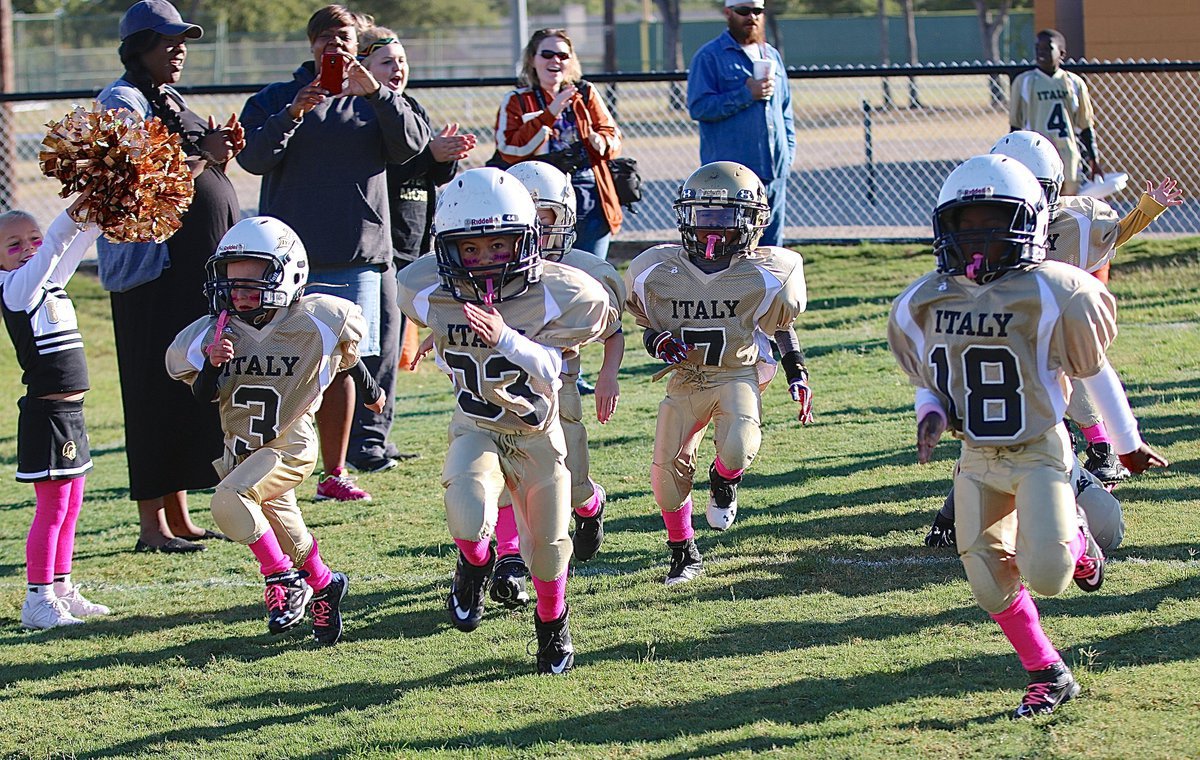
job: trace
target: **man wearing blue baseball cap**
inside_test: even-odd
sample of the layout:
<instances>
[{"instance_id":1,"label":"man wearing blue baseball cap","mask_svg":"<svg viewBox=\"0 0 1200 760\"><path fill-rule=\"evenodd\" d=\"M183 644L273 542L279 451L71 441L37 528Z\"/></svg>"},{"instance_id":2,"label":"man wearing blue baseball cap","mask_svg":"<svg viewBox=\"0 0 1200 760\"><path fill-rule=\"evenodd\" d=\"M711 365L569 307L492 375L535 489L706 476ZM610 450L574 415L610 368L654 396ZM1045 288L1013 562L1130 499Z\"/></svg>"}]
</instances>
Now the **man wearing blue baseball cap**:
<instances>
[{"instance_id":1,"label":"man wearing blue baseball cap","mask_svg":"<svg viewBox=\"0 0 1200 760\"><path fill-rule=\"evenodd\" d=\"M200 26L184 22L178 10L168 0L141 0L129 8L121 20L119 29L120 39L123 41L140 31L152 30L164 36L183 36L190 39L199 39L203 34L203 30Z\"/></svg>"}]
</instances>

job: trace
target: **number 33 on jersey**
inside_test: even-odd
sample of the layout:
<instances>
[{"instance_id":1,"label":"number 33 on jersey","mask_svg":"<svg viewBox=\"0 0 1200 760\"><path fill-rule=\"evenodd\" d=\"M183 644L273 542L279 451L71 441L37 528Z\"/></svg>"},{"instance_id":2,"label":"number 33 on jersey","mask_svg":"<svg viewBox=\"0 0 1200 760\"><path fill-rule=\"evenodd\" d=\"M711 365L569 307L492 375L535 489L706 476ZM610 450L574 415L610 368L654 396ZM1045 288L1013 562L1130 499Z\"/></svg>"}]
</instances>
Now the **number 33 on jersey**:
<instances>
[{"instance_id":1,"label":"number 33 on jersey","mask_svg":"<svg viewBox=\"0 0 1200 760\"><path fill-rule=\"evenodd\" d=\"M1106 350L1116 336L1115 301L1099 281L1081 270L1056 262L1047 262L1031 270L1007 275L981 286L960 277L931 273L917 280L894 301L887 333L891 350L914 386L927 388L937 395L956 434L976 446L1016 445L1036 439L1062 419L1071 389L1065 377L1089 377L1104 367Z\"/></svg>"}]
</instances>

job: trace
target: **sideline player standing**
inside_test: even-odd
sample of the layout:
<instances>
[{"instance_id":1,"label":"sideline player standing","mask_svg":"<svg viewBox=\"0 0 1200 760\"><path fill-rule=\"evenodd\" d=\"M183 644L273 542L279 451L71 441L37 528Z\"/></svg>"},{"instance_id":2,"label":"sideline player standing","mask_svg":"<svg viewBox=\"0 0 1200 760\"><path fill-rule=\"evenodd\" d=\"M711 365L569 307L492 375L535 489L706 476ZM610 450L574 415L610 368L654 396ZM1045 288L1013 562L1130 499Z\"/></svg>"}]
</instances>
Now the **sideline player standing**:
<instances>
[{"instance_id":1,"label":"sideline player standing","mask_svg":"<svg viewBox=\"0 0 1200 760\"><path fill-rule=\"evenodd\" d=\"M768 335L777 339L793 398L801 403L801 421L812 420L807 372L791 327L807 300L802 257L787 249L757 245L770 213L763 183L748 168L733 162L716 162L700 167L686 180L674 205L683 245L665 244L648 249L634 259L626 273L627 307L644 330L643 339L647 352L671 365L655 377L673 372L659 409L651 477L653 494L666 525L672 560L665 582L669 586L695 579L703 570L702 558L693 538L691 490L699 445L710 422L714 422L716 455L709 469L708 523L717 531L732 526L737 512L737 487L760 447L761 391L775 370L767 344Z\"/></svg>"},{"instance_id":2,"label":"sideline player standing","mask_svg":"<svg viewBox=\"0 0 1200 760\"><path fill-rule=\"evenodd\" d=\"M319 448L313 424L323 393L338 372L347 371L375 412L382 408L384 396L359 359L356 349L366 327L359 307L346 299L321 294L303 295L309 266L305 248L290 226L272 217L251 217L236 224L225 234L207 265L205 290L213 315L196 320L178 335L165 355L168 374L190 384L197 399L218 401L225 438L224 458L213 463L222 477L212 498L212 516L224 534L250 547L266 580L265 599L269 615L268 630L276 635L300 623L311 598L314 638L322 644L336 644L342 633L340 606L349 585L345 574L328 569L296 503L295 489L313 472Z\"/></svg>"},{"instance_id":3,"label":"sideline player standing","mask_svg":"<svg viewBox=\"0 0 1200 760\"><path fill-rule=\"evenodd\" d=\"M893 303L888 336L893 355L916 388L918 462L927 463L947 426L963 441L954 481L958 550L976 601L999 624L1029 675L1029 685L1014 718L1049 713L1081 689L1042 629L1029 588L1050 597L1062 592L1072 579L1085 591L1098 591L1104 579L1104 557L1078 513L1069 477L1071 453L1061 418L1066 407L1066 378L1081 377L1110 421L1114 440L1124 464L1136 473L1167 462L1142 441L1121 385L1104 354L1116 333L1115 300L1097 280L1076 268L1045 261L1046 206L1039 183L1025 167L1011 158L991 155L972 158L955 169L943 184L934 218L936 270L913 283Z\"/></svg>"},{"instance_id":4,"label":"sideline player standing","mask_svg":"<svg viewBox=\"0 0 1200 760\"><path fill-rule=\"evenodd\" d=\"M536 593L537 672L561 675L574 663L565 593L571 546L567 528L570 509L570 476L564 464L566 449L557 406L563 351L597 339L614 318L603 288L593 279L572 268L540 260L537 215L529 193L516 178L490 167L465 171L446 188L434 214L435 257L421 257L400 274L400 306L409 319L432 330L435 360L454 382L458 402L449 429L450 443L442 473L448 526L460 553L446 607L453 626L468 633L479 626L495 557L489 543L497 518L498 499L506 486L512 497L522 554L532 574Z\"/></svg>"},{"instance_id":5,"label":"sideline player standing","mask_svg":"<svg viewBox=\"0 0 1200 760\"><path fill-rule=\"evenodd\" d=\"M613 312L613 319L600 336L603 346L603 358L595 389L596 417L603 424L607 423L615 411L619 396L617 375L624 352L625 343L620 321L625 299L624 282L611 264L590 252L574 249L576 214L575 195L568 176L556 168L542 161L523 161L507 170L526 187L535 205L541 230L540 247L543 259L568 265L589 275L603 286ZM560 422L567 447L565 463L571 478L570 500L575 527L572 538L574 559L585 563L596 555L604 539L603 525L606 494L603 487L591 480L587 432L583 422L582 401L577 383L581 362L578 347L563 351L563 369L558 394ZM519 554L518 533L508 492L501 499L496 528L496 561L491 584L491 599L510 608L523 607L530 600L525 585L527 569Z\"/></svg>"}]
</instances>

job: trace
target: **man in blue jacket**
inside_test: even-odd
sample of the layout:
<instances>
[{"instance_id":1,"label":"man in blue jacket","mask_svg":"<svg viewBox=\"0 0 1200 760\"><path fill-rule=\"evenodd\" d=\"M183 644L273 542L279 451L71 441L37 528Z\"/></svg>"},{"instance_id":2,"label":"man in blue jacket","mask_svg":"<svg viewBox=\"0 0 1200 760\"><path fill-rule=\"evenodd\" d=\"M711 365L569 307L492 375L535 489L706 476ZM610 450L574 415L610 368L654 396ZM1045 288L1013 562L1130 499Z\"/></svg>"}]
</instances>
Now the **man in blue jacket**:
<instances>
[{"instance_id":1,"label":"man in blue jacket","mask_svg":"<svg viewBox=\"0 0 1200 760\"><path fill-rule=\"evenodd\" d=\"M314 58L297 69L291 81L271 84L249 99L240 118L246 132L246 146L236 159L248 172L263 176L258 213L279 218L296 231L308 251L311 270L306 292L323 292L346 298L361 306L369 329L360 347L359 356L378 355L381 276L393 255L386 169L388 163L402 163L420 154L430 140L430 130L399 94L383 86L356 60L359 17L341 5L328 5L312 15L307 30ZM344 474L354 400L353 384L349 377L339 377L329 386L317 415L324 474L318 484L317 498L344 501L371 498ZM338 56L345 65L341 93L336 95L321 86L321 68L327 55Z\"/></svg>"},{"instance_id":2,"label":"man in blue jacket","mask_svg":"<svg viewBox=\"0 0 1200 760\"><path fill-rule=\"evenodd\" d=\"M795 135L788 81L780 52L765 42L764 0L725 0L724 12L729 29L696 51L689 67L688 84L688 105L690 116L699 122L701 165L717 161L734 161L750 168L765 184L772 213L759 245L781 245L782 239L787 179L795 154Z\"/></svg>"}]
</instances>

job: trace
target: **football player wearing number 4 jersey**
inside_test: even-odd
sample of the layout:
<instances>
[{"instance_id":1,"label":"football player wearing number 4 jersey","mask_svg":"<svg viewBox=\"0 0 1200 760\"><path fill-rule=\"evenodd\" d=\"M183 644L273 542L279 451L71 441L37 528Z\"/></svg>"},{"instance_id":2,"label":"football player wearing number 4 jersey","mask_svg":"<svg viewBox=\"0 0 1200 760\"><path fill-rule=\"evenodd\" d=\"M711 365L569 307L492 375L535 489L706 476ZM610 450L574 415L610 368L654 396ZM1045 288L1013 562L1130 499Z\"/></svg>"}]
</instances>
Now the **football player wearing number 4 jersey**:
<instances>
[{"instance_id":1,"label":"football player wearing number 4 jersey","mask_svg":"<svg viewBox=\"0 0 1200 760\"><path fill-rule=\"evenodd\" d=\"M224 456L213 464L222 476L210 504L215 522L228 537L251 548L266 582L265 596L270 634L280 634L300 624L310 600L315 641L334 645L342 636L341 603L348 589L348 577L327 567L297 505L295 490L313 471L319 453L313 418L324 392L338 372L348 371L374 412L382 408L384 396L357 356L357 346L366 326L359 307L346 299L325 295L302 295L308 272L307 253L291 227L272 217L251 217L231 227L208 262L205 289L212 315L200 318L180 332L166 353L166 369L173 378L189 383L197 399L218 402L225 439Z\"/></svg>"},{"instance_id":2,"label":"football player wearing number 4 jersey","mask_svg":"<svg viewBox=\"0 0 1200 760\"><path fill-rule=\"evenodd\" d=\"M801 256L784 248L756 246L770 213L763 184L748 168L734 162L716 162L702 166L685 181L675 205L683 245L659 245L636 256L626 273L627 307L642 328L646 351L670 365L654 378L673 372L659 408L651 476L653 494L666 525L672 560L665 582L668 586L690 581L702 572L702 558L693 538L691 492L699 445L710 422L714 422L716 455L709 469L708 523L722 531L733 525L737 510L736 488L761 444L761 391L776 370L768 346L768 335L778 340L793 399L801 403L800 420L811 421L811 395L807 384L808 374L791 326L807 301Z\"/></svg>"},{"instance_id":3,"label":"football player wearing number 4 jersey","mask_svg":"<svg viewBox=\"0 0 1200 760\"><path fill-rule=\"evenodd\" d=\"M1042 629L1029 589L1051 596L1062 592L1072 579L1085 591L1098 590L1104 578L1104 557L1078 511L1070 479L1072 453L1061 420L1066 404L1069 377L1081 378L1102 409L1123 464L1136 473L1168 463L1142 441L1120 383L1104 355L1116 332L1114 299L1096 279L1076 268L1045 260L1046 204L1037 179L1012 158L990 155L971 158L953 171L943 185L934 217L936 271L919 278L894 301L888 331L890 349L916 389L918 462L927 463L947 427L963 441L954 480L956 544L976 601L997 622L1029 674L1029 685L1014 718L1047 713L1079 694L1079 686Z\"/></svg>"},{"instance_id":4,"label":"football player wearing number 4 jersey","mask_svg":"<svg viewBox=\"0 0 1200 760\"><path fill-rule=\"evenodd\" d=\"M558 675L572 668L574 660L565 594L569 556L570 478L564 463L566 448L558 412L558 391L564 351L596 339L615 317L600 283L574 269L540 259L536 210L527 191L518 179L491 167L465 171L446 188L435 212L433 231L436 256L418 259L400 274L400 306L410 320L431 329L436 363L453 379L457 400L442 478L449 529L460 552L446 608L453 626L468 633L480 625L495 555L489 544L497 519L498 501L505 487L511 493L521 552L532 574L536 595L537 672Z\"/></svg>"}]
</instances>

